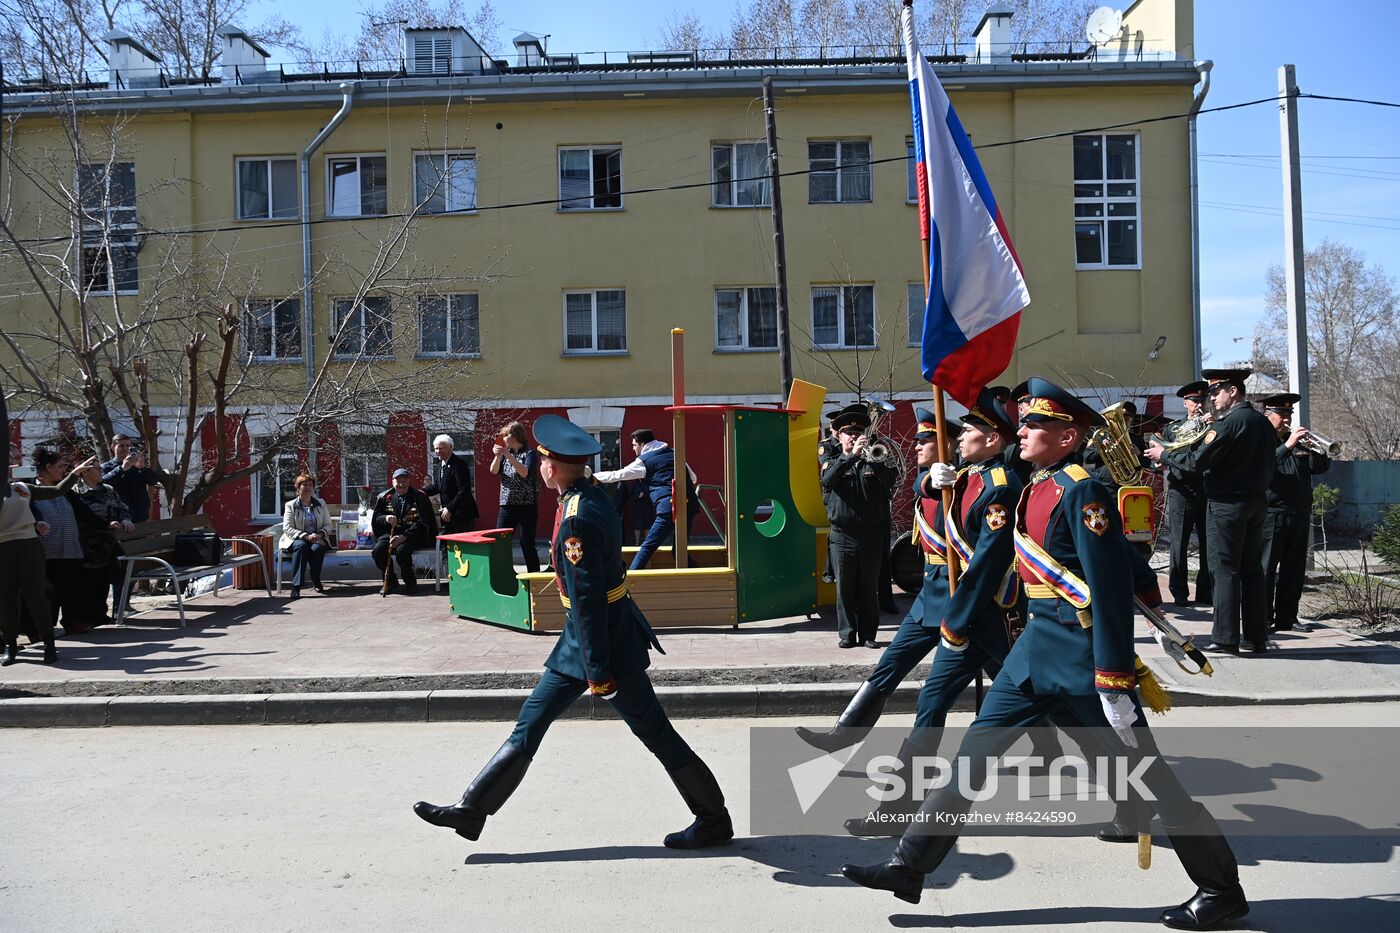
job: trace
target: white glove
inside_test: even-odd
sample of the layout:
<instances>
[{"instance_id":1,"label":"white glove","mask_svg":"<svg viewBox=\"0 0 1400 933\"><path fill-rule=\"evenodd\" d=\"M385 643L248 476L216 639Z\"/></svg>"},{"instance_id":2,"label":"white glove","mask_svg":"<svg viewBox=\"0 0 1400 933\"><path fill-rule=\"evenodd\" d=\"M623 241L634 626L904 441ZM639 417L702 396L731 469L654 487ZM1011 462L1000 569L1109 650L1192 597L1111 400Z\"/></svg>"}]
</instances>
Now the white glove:
<instances>
[{"instance_id":1,"label":"white glove","mask_svg":"<svg viewBox=\"0 0 1400 933\"><path fill-rule=\"evenodd\" d=\"M1129 748L1137 748L1138 744L1133 732L1132 726L1137 720L1137 712L1131 696L1126 694L1099 694L1107 721L1120 740Z\"/></svg>"},{"instance_id":2,"label":"white glove","mask_svg":"<svg viewBox=\"0 0 1400 933\"><path fill-rule=\"evenodd\" d=\"M953 486L956 480L957 473L954 467L945 463L935 463L930 466L928 476L929 483L933 488L938 489Z\"/></svg>"},{"instance_id":3,"label":"white glove","mask_svg":"<svg viewBox=\"0 0 1400 933\"><path fill-rule=\"evenodd\" d=\"M1179 662L1186 662L1187 656L1183 648L1174 642L1168 639L1163 631L1152 626L1149 626L1156 641L1168 656Z\"/></svg>"}]
</instances>

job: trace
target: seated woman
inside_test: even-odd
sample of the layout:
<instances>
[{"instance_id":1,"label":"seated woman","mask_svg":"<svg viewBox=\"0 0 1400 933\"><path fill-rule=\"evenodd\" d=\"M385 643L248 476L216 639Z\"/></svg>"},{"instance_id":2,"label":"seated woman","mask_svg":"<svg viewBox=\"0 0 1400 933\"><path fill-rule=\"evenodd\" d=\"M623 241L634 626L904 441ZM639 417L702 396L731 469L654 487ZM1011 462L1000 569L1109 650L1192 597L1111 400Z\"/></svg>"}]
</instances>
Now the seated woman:
<instances>
[{"instance_id":1,"label":"seated woman","mask_svg":"<svg viewBox=\"0 0 1400 933\"><path fill-rule=\"evenodd\" d=\"M323 501L314 496L315 482L311 475L301 474L295 478L296 497L285 504L280 544L283 554L289 554L292 559L291 599L298 599L308 580L317 593L325 594L325 589L321 581L322 568L326 553L331 549L332 531L329 509Z\"/></svg>"}]
</instances>

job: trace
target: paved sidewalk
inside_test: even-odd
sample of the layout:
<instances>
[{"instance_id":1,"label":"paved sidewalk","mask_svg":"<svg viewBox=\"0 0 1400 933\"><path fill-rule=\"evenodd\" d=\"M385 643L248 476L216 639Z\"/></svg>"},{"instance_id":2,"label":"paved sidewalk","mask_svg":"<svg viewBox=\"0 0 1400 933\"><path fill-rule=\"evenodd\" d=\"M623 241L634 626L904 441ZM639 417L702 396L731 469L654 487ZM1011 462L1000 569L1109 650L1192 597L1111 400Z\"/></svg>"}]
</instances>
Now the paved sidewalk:
<instances>
[{"instance_id":1,"label":"paved sidewalk","mask_svg":"<svg viewBox=\"0 0 1400 933\"><path fill-rule=\"evenodd\" d=\"M449 612L445 593L381 598L371 585L332 585L327 596L309 595L295 602L258 591L226 591L187 602L188 627L180 629L174 608L144 611L122 627L104 627L85 635L59 639L61 662L56 668L39 664L37 649L24 650L19 663L0 671L0 699L28 697L316 693L355 691L516 690L532 686L555 638L458 619ZM1167 659L1139 623L1139 652L1183 704L1400 699L1400 648L1320 625L1309 632L1280 633L1266 657L1216 658L1214 677L1188 676ZM879 656L875 650L837 648L833 613L727 627L659 630L666 655L653 654L653 678L660 685L695 687L859 683ZM1210 630L1209 610L1167 608L1185 632L1204 636ZM880 632L882 643L890 638L901 617L888 615ZM843 690L819 690L829 706ZM922 678L922 665L910 679Z\"/></svg>"}]
</instances>

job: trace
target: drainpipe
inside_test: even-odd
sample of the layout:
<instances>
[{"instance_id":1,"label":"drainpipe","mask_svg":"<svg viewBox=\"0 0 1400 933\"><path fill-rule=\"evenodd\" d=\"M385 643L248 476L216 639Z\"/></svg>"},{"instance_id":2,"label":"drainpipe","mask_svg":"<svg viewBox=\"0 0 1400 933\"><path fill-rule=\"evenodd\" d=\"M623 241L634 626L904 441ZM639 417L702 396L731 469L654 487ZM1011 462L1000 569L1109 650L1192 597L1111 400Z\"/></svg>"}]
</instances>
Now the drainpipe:
<instances>
[{"instance_id":1,"label":"drainpipe","mask_svg":"<svg viewBox=\"0 0 1400 933\"><path fill-rule=\"evenodd\" d=\"M310 392L315 380L314 322L312 298L313 268L310 211L310 158L351 112L356 85L353 81L338 85L343 97L341 108L300 154L301 232L303 263L303 293L302 297L303 319L303 351L307 391ZM313 426L308 432L308 473L315 476L317 461L317 443Z\"/></svg>"},{"instance_id":2,"label":"drainpipe","mask_svg":"<svg viewBox=\"0 0 1400 933\"><path fill-rule=\"evenodd\" d=\"M1203 351L1202 339L1200 254L1200 230L1197 116L1209 91L1213 60L1195 62L1199 78L1196 92L1188 112L1190 177L1191 271L1192 331L1192 348L1194 368L1189 378L1194 380L1201 367Z\"/></svg>"}]
</instances>

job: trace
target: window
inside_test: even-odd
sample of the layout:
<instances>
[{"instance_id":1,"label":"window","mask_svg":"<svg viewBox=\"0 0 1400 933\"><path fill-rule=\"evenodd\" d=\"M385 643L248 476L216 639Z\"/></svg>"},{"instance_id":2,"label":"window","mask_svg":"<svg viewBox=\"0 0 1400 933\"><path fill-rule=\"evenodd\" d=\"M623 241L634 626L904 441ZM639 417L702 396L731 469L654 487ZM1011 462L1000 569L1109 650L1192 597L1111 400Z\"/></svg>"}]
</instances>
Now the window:
<instances>
[{"instance_id":1,"label":"window","mask_svg":"<svg viewBox=\"0 0 1400 933\"><path fill-rule=\"evenodd\" d=\"M479 295L467 293L442 296L424 296L419 298L419 356L459 356L480 354L479 325Z\"/></svg>"},{"instance_id":2,"label":"window","mask_svg":"<svg viewBox=\"0 0 1400 933\"><path fill-rule=\"evenodd\" d=\"M298 473L296 453L292 450L282 450L269 459L265 466L256 473L252 486L253 500L252 508L253 516L282 516L284 503L296 497L294 479ZM252 439L252 451L255 460L271 446L271 438L258 436Z\"/></svg>"},{"instance_id":3,"label":"window","mask_svg":"<svg viewBox=\"0 0 1400 933\"><path fill-rule=\"evenodd\" d=\"M447 74L451 72L452 42L451 37L415 36L413 40L412 53L412 69L414 74Z\"/></svg>"},{"instance_id":4,"label":"window","mask_svg":"<svg viewBox=\"0 0 1400 933\"><path fill-rule=\"evenodd\" d=\"M297 195L298 191L296 159L292 158L237 159L237 215L239 220L265 220L294 219L298 217Z\"/></svg>"},{"instance_id":5,"label":"window","mask_svg":"<svg viewBox=\"0 0 1400 933\"><path fill-rule=\"evenodd\" d=\"M926 308L927 298L922 282L910 282L907 288L909 346L921 346Z\"/></svg>"},{"instance_id":6,"label":"window","mask_svg":"<svg viewBox=\"0 0 1400 933\"><path fill-rule=\"evenodd\" d=\"M587 353L626 352L626 309L625 290L578 291L565 293L565 353Z\"/></svg>"},{"instance_id":7,"label":"window","mask_svg":"<svg viewBox=\"0 0 1400 933\"><path fill-rule=\"evenodd\" d=\"M761 349L777 349L777 327L776 289L771 287L716 289L716 348L720 350Z\"/></svg>"},{"instance_id":8,"label":"window","mask_svg":"<svg viewBox=\"0 0 1400 933\"><path fill-rule=\"evenodd\" d=\"M254 361L285 361L300 360L302 343L300 300L296 298L282 299L249 299L245 305L244 322L244 342L246 351Z\"/></svg>"},{"instance_id":9,"label":"window","mask_svg":"<svg viewBox=\"0 0 1400 933\"><path fill-rule=\"evenodd\" d=\"M594 456L591 466L594 471L610 471L620 469L622 465L621 444L621 431L612 429L599 429L588 432L603 446L601 452Z\"/></svg>"},{"instance_id":10,"label":"window","mask_svg":"<svg viewBox=\"0 0 1400 933\"><path fill-rule=\"evenodd\" d=\"M419 153L414 155L415 179L414 199L421 212L431 214L453 212L474 211L476 207L476 161L474 153Z\"/></svg>"},{"instance_id":11,"label":"window","mask_svg":"<svg viewBox=\"0 0 1400 933\"><path fill-rule=\"evenodd\" d=\"M615 209L622 207L621 182L621 150L617 147L594 147L590 148L562 148L559 152L559 193L561 210L582 210Z\"/></svg>"},{"instance_id":12,"label":"window","mask_svg":"<svg viewBox=\"0 0 1400 933\"><path fill-rule=\"evenodd\" d=\"M327 158L327 200L328 214L334 216L377 216L387 214L387 161L384 155L336 156Z\"/></svg>"},{"instance_id":13,"label":"window","mask_svg":"<svg viewBox=\"0 0 1400 933\"><path fill-rule=\"evenodd\" d=\"M334 321L337 334L335 352L337 356L346 357L364 356L375 357L389 357L393 356L389 298L380 296L368 296L357 304L354 299L344 298L334 300Z\"/></svg>"},{"instance_id":14,"label":"window","mask_svg":"<svg viewBox=\"0 0 1400 933\"><path fill-rule=\"evenodd\" d=\"M916 154L913 137L906 137L906 203L918 204L918 188Z\"/></svg>"},{"instance_id":15,"label":"window","mask_svg":"<svg viewBox=\"0 0 1400 933\"><path fill-rule=\"evenodd\" d=\"M766 142L738 142L712 145L712 202L713 206L738 207L751 207L768 206L770 202Z\"/></svg>"},{"instance_id":16,"label":"window","mask_svg":"<svg viewBox=\"0 0 1400 933\"><path fill-rule=\"evenodd\" d=\"M871 201L870 141L866 140L843 140L839 141L809 141L809 203L836 203L867 202Z\"/></svg>"},{"instance_id":17,"label":"window","mask_svg":"<svg viewBox=\"0 0 1400 933\"><path fill-rule=\"evenodd\" d=\"M814 346L834 348L872 348L876 347L873 285L854 285L850 286L825 286L812 288L812 335Z\"/></svg>"},{"instance_id":18,"label":"window","mask_svg":"<svg viewBox=\"0 0 1400 933\"><path fill-rule=\"evenodd\" d=\"M1076 263L1079 268L1137 267L1140 263L1139 184L1138 137L1134 134L1095 134L1075 136L1073 144L1074 200Z\"/></svg>"},{"instance_id":19,"label":"window","mask_svg":"<svg viewBox=\"0 0 1400 933\"><path fill-rule=\"evenodd\" d=\"M80 205L83 284L88 291L103 293L136 293L138 289L137 253L139 249L135 209L136 194L133 162L114 162L109 164L87 164L79 166L78 179Z\"/></svg>"},{"instance_id":20,"label":"window","mask_svg":"<svg viewBox=\"0 0 1400 933\"><path fill-rule=\"evenodd\" d=\"M382 489L387 482L388 470L385 434L341 434L341 466L342 486L340 503L354 503L359 501L357 487L368 487L372 494Z\"/></svg>"}]
</instances>

